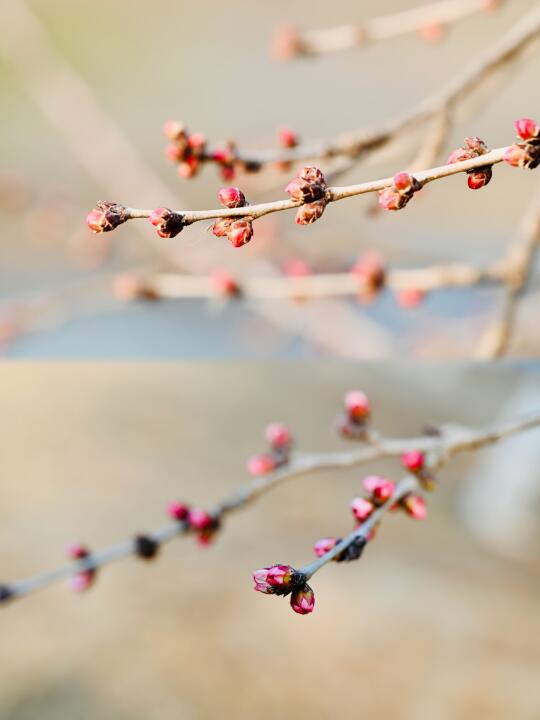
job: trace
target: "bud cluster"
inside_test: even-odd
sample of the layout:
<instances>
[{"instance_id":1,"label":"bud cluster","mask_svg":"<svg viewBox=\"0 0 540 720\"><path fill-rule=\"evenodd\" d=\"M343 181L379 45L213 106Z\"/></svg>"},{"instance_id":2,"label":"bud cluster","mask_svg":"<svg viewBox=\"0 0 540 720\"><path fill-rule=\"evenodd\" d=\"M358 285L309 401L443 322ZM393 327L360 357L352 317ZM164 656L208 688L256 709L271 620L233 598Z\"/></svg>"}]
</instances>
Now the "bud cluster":
<instances>
[{"instance_id":1,"label":"bud cluster","mask_svg":"<svg viewBox=\"0 0 540 720\"><path fill-rule=\"evenodd\" d=\"M156 227L158 235L162 238L172 238L178 235L185 226L184 216L180 213L175 212L167 208L157 208L150 214L149 219L152 225Z\"/></svg>"},{"instance_id":2,"label":"bud cluster","mask_svg":"<svg viewBox=\"0 0 540 720\"><path fill-rule=\"evenodd\" d=\"M220 519L202 508L192 507L182 502L177 501L173 501L168 505L167 514L173 519L182 524L185 529L191 530L194 534L199 545L204 546L208 546L214 539L216 534L220 527Z\"/></svg>"},{"instance_id":3,"label":"bud cluster","mask_svg":"<svg viewBox=\"0 0 540 720\"><path fill-rule=\"evenodd\" d=\"M296 213L296 223L300 225L308 225L318 220L323 214L328 202L327 195L328 187L323 174L317 167L304 167L298 173L295 178L289 182L285 190L293 200L303 203Z\"/></svg>"},{"instance_id":4,"label":"bud cluster","mask_svg":"<svg viewBox=\"0 0 540 720\"><path fill-rule=\"evenodd\" d=\"M220 219L215 222L212 229L213 233L216 237L227 237L234 247L241 247L249 242L253 236L253 222L252 218L246 217L226 217ZM218 193L218 197L223 206L229 209L247 207L248 203L242 191L235 187L222 188Z\"/></svg>"},{"instance_id":5,"label":"bud cluster","mask_svg":"<svg viewBox=\"0 0 540 720\"><path fill-rule=\"evenodd\" d=\"M533 120L529 118L523 118L518 120L514 123L520 142L514 144L507 149L504 158L505 162L513 167L517 167L533 169L540 165L540 126Z\"/></svg>"},{"instance_id":6,"label":"bud cluster","mask_svg":"<svg viewBox=\"0 0 540 720\"><path fill-rule=\"evenodd\" d=\"M125 213L126 208L116 203L107 201L101 201L96 204L94 209L86 216L86 223L91 230L95 233L110 232L128 220Z\"/></svg>"},{"instance_id":7,"label":"bud cluster","mask_svg":"<svg viewBox=\"0 0 540 720\"><path fill-rule=\"evenodd\" d=\"M200 133L188 133L185 127L182 123L175 121L169 121L165 123L163 130L165 135L170 142L166 149L166 156L170 161L178 164L178 174L184 179L189 179L195 177L199 171L202 163L207 159L206 151L207 143L205 136Z\"/></svg>"},{"instance_id":8,"label":"bud cluster","mask_svg":"<svg viewBox=\"0 0 540 720\"><path fill-rule=\"evenodd\" d=\"M284 596L291 595L290 603L293 610L297 613L302 615L311 613L314 609L315 599L313 591L307 582L306 576L289 565L278 565L262 568L253 572L254 590L266 594Z\"/></svg>"},{"instance_id":9,"label":"bud cluster","mask_svg":"<svg viewBox=\"0 0 540 720\"><path fill-rule=\"evenodd\" d=\"M413 176L406 172L402 171L393 176L393 185L380 191L378 200L379 206L386 210L392 211L396 211L406 206L415 193L421 189L422 185Z\"/></svg>"},{"instance_id":10,"label":"bud cluster","mask_svg":"<svg viewBox=\"0 0 540 720\"><path fill-rule=\"evenodd\" d=\"M489 148L483 140L477 137L466 137L463 146L451 152L446 163L451 164L475 158L485 154L489 152ZM467 181L469 189L476 190L482 188L490 182L492 178L492 166L488 166L477 168L467 171Z\"/></svg>"},{"instance_id":11,"label":"bud cluster","mask_svg":"<svg viewBox=\"0 0 540 720\"><path fill-rule=\"evenodd\" d=\"M369 426L369 420L371 411L371 407L369 399L365 393L355 390L347 392L344 399L345 414L338 419L337 427L339 434L348 439L365 440Z\"/></svg>"},{"instance_id":12,"label":"bud cluster","mask_svg":"<svg viewBox=\"0 0 540 720\"><path fill-rule=\"evenodd\" d=\"M248 461L247 468L249 473L254 476L262 476L267 474L288 463L290 458L290 454L293 444L293 437L289 430L281 423L276 422L268 425L265 431L265 436L270 448L268 452L253 456Z\"/></svg>"},{"instance_id":13,"label":"bud cluster","mask_svg":"<svg viewBox=\"0 0 540 720\"><path fill-rule=\"evenodd\" d=\"M89 589L94 583L96 576L96 571L95 567L90 569L86 569L76 573L69 579L69 584L72 590L76 592L83 592ZM69 545L67 549L67 553L68 558L75 561L87 558L91 555L90 551L87 547L80 543L76 542Z\"/></svg>"}]
</instances>

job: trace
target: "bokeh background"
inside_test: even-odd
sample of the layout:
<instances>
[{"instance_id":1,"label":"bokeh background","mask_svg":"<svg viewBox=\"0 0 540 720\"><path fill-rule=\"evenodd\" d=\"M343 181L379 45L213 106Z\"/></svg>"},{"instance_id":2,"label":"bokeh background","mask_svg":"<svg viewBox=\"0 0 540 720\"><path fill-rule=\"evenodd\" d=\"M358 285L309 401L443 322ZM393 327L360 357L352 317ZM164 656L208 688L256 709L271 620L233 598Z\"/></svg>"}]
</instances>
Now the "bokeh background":
<instances>
[{"instance_id":1,"label":"bokeh background","mask_svg":"<svg viewBox=\"0 0 540 720\"><path fill-rule=\"evenodd\" d=\"M250 571L271 562L306 563L314 539L351 528L349 501L359 492L362 475L374 470L396 477L400 469L395 461L343 472L312 474L283 485L246 511L230 517L215 545L204 551L187 538L166 545L154 564L129 559L103 570L92 592L76 597L63 583L9 605L0 614L0 715L3 720L194 718L376 718L380 720L509 720L537 720L540 712L540 562L538 526L540 466L538 430L474 454L459 456L442 472L440 489L429 497L429 518L421 524L400 516L389 517L359 564L329 566L314 578L317 605L312 616L297 617L285 602L252 592ZM2 433L0 508L0 580L13 580L61 564L67 540L79 539L98 549L163 523L166 503L173 498L210 505L246 480L245 458L264 448L262 433L267 422L280 419L292 427L301 450L329 450L347 447L331 430L345 390L355 387L366 389L374 406L374 424L386 434L409 436L425 424L451 421L486 426L539 406L539 369L527 364L515 367L411 366L404 363L386 367L325 362L309 365L195 364L5 364L0 370Z\"/></svg>"},{"instance_id":2,"label":"bokeh background","mask_svg":"<svg viewBox=\"0 0 540 720\"><path fill-rule=\"evenodd\" d=\"M393 356L466 357L500 304L500 293L496 288L435 292L416 310L402 310L388 292L370 307L353 300L295 304L287 301L255 304L184 301L126 304L115 299L111 290L114 275L127 268L155 266L152 228L146 224L122 226L110 237L90 235L83 218L97 200L106 197L134 206L213 207L221 181L211 167L192 183L181 182L164 158L163 122L171 117L184 120L190 129L203 131L213 143L235 137L243 148L264 148L275 144L276 128L287 123L306 140L333 137L347 130L375 126L407 110L468 67L536 3L531 0L505 1L498 12L473 16L454 25L440 44L426 44L414 35L315 60L282 65L271 60L268 49L274 30L286 20L308 29L355 21L417 5L418 0L315 3L306 1L261 3L162 0L136 5L124 1L4 0L0 9L1 26L10 29L0 39L0 288L3 353L14 357L314 357L331 354L357 358ZM535 176L499 168L490 187L478 193L468 192L461 176L436 185L404 213L376 219L368 218L369 198L351 200L329 209L322 221L307 229L295 226L291 214L259 220L254 242L237 251L198 224L170 242L171 253L183 271L209 272L221 266L235 273L266 274L299 257L316 270L348 268L360 253L377 248L390 264L404 267L456 260L489 263L499 257L513 236L534 187ZM478 134L494 147L510 141L516 116L540 117L538 48L480 96L454 128L451 147L460 145L465 135ZM538 354L538 274L521 309L511 352L520 356ZM406 147L400 156L353 168L341 181L352 182L392 172L411 157L414 147ZM238 178L251 201L282 196L283 176ZM12 337L14 327L25 329L28 304L32 307L30 332ZM127 153L132 160L128 166L116 160Z\"/></svg>"}]
</instances>

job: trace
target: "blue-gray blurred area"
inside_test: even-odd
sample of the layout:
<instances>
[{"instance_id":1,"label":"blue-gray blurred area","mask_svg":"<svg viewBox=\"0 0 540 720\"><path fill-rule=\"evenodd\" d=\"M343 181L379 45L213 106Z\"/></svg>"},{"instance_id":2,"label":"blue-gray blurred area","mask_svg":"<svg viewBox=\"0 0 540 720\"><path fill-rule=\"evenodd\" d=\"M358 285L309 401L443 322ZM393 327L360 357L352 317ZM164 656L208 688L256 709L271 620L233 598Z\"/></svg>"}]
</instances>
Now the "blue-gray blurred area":
<instances>
[{"instance_id":1,"label":"blue-gray blurred area","mask_svg":"<svg viewBox=\"0 0 540 720\"><path fill-rule=\"evenodd\" d=\"M426 357L465 357L498 310L502 294L495 288L433 292L417 309L404 311L388 293L368 307L352 300L296 304L288 302L259 304L186 301L123 305L110 292L113 274L132 267L162 268L153 244L155 233L149 224L121 227L109 237L91 237L83 218L96 201L105 197L136 207L214 207L221 180L210 166L195 181L181 181L164 157L163 122L171 117L183 120L192 131L203 131L213 143L234 137L244 149L275 147L277 127L287 123L306 141L332 137L349 130L375 126L406 111L472 65L536 3L526 0L502 3L499 11L474 15L455 24L439 44L428 44L413 35L322 58L280 64L270 59L269 46L274 31L286 20L307 29L352 22L417 5L421 0L315 3L306 1L261 3L159 0L137 5L124 1L3 0L0 10L3 38L0 44L0 294L2 313L24 313L24 302L42 300L48 309L27 321L28 330L3 345L3 354L14 357L209 357L315 357L324 354L370 358L401 354ZM463 176L437 183L401 213L374 219L368 214L373 198L357 198L332 206L314 227L297 227L290 213L259 220L253 242L236 251L198 223L167 244L181 270L206 274L219 266L236 273L263 274L293 258L301 258L317 271L347 269L360 253L376 248L392 266L406 267L461 260L486 264L498 258L513 238L537 179L534 174L499 167L490 186L476 193L467 190ZM537 49L481 92L457 119L449 145L458 146L466 135L480 135L494 148L512 141L515 117L540 117ZM539 306L537 277L533 278L510 349L513 355L538 354L540 347L534 328ZM396 171L415 154L419 138L414 134L397 155L354 166L340 182L356 182ZM237 178L251 201L282 197L286 176L273 173ZM97 277L100 284L91 294L77 287L81 279ZM66 300L50 311L66 286L75 288ZM129 166L107 160L127 155L134 160Z\"/></svg>"}]
</instances>

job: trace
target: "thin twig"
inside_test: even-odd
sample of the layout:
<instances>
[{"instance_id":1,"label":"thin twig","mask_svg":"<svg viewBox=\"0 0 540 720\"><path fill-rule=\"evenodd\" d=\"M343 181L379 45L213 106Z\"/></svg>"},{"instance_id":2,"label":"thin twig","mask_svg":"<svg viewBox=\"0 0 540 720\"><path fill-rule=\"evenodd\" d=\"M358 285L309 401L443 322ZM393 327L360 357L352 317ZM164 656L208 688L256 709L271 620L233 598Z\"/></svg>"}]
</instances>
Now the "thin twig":
<instances>
[{"instance_id":1,"label":"thin twig","mask_svg":"<svg viewBox=\"0 0 540 720\"><path fill-rule=\"evenodd\" d=\"M368 434L367 443L359 448L341 452L319 453L293 453L287 466L268 475L255 478L239 488L210 511L215 520L221 520L226 516L251 504L268 492L287 481L312 473L360 466L378 460L396 457L407 451L416 450L433 455L436 459L449 457L456 453L478 449L529 429L540 426L540 411L517 420L504 423L493 428L482 430L456 425L443 425L437 435L422 436L406 439L384 438L373 432ZM17 599L86 570L93 570L136 554L135 541L130 539L44 573L0 586L5 600ZM189 527L180 521L161 526L146 536L160 544L189 533ZM303 570L311 574L331 559L329 554Z\"/></svg>"}]
</instances>

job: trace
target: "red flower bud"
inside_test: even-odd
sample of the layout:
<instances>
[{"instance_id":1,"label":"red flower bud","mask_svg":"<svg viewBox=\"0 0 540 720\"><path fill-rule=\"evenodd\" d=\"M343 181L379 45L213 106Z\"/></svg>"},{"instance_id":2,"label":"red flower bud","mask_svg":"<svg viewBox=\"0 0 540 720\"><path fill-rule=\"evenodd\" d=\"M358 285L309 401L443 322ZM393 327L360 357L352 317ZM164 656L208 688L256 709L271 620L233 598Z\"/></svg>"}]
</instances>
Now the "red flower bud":
<instances>
[{"instance_id":1,"label":"red flower bud","mask_svg":"<svg viewBox=\"0 0 540 720\"><path fill-rule=\"evenodd\" d=\"M386 502L393 494L395 487L395 483L381 476L368 476L364 479L363 484L365 489L372 494L374 500L380 503Z\"/></svg>"},{"instance_id":2,"label":"red flower bud","mask_svg":"<svg viewBox=\"0 0 540 720\"><path fill-rule=\"evenodd\" d=\"M228 239L234 247L241 247L249 242L253 236L253 228L252 221L247 218L240 218L240 219L233 221L227 234Z\"/></svg>"},{"instance_id":3,"label":"red flower bud","mask_svg":"<svg viewBox=\"0 0 540 720\"><path fill-rule=\"evenodd\" d=\"M268 454L262 454L251 457L248 461L247 469L250 474L254 476L260 476L268 474L276 469L276 461Z\"/></svg>"},{"instance_id":4,"label":"red flower bud","mask_svg":"<svg viewBox=\"0 0 540 720\"><path fill-rule=\"evenodd\" d=\"M191 155L187 157L184 157L183 161L179 164L177 171L180 177L187 180L193 178L198 172L200 168L200 162L197 157Z\"/></svg>"},{"instance_id":5,"label":"red flower bud","mask_svg":"<svg viewBox=\"0 0 540 720\"><path fill-rule=\"evenodd\" d=\"M125 207L116 203L105 201L101 201L96 204L94 209L87 215L86 222L89 228L95 233L108 232L113 230L121 224L127 221L125 214Z\"/></svg>"},{"instance_id":6,"label":"red flower bud","mask_svg":"<svg viewBox=\"0 0 540 720\"><path fill-rule=\"evenodd\" d=\"M334 548L337 543L339 542L338 538L329 537L327 538L323 538L319 540L315 543L313 548L315 553L317 557L321 557Z\"/></svg>"},{"instance_id":7,"label":"red flower bud","mask_svg":"<svg viewBox=\"0 0 540 720\"><path fill-rule=\"evenodd\" d=\"M290 603L293 610L297 613L303 615L311 613L313 611L315 603L315 597L313 591L307 583L300 589L292 592Z\"/></svg>"},{"instance_id":8,"label":"red flower bud","mask_svg":"<svg viewBox=\"0 0 540 720\"><path fill-rule=\"evenodd\" d=\"M327 204L325 200L320 200L322 201L302 205L298 210L296 216L296 224L301 225L308 225L317 221L323 214Z\"/></svg>"},{"instance_id":9,"label":"red flower bud","mask_svg":"<svg viewBox=\"0 0 540 720\"><path fill-rule=\"evenodd\" d=\"M172 519L180 521L186 520L188 518L189 510L189 506L184 503L176 501L172 501L167 508L167 513Z\"/></svg>"},{"instance_id":10,"label":"red flower bud","mask_svg":"<svg viewBox=\"0 0 540 720\"><path fill-rule=\"evenodd\" d=\"M318 168L309 166L301 169L297 175L287 186L285 190L293 200L301 201L305 203L314 203L319 200L325 198L327 187L323 173Z\"/></svg>"},{"instance_id":11,"label":"red flower bud","mask_svg":"<svg viewBox=\"0 0 540 720\"><path fill-rule=\"evenodd\" d=\"M227 208L236 208L246 206L246 199L242 191L236 187L229 187L227 188L222 188L218 194L219 201Z\"/></svg>"},{"instance_id":12,"label":"red flower bud","mask_svg":"<svg viewBox=\"0 0 540 720\"><path fill-rule=\"evenodd\" d=\"M540 137L540 126L533 120L529 118L523 118L515 121L515 126L518 136L523 140L528 141Z\"/></svg>"},{"instance_id":13,"label":"red flower bud","mask_svg":"<svg viewBox=\"0 0 540 720\"><path fill-rule=\"evenodd\" d=\"M345 397L345 408L350 418L357 422L365 420L369 416L371 408L368 397L363 392L357 391L349 391Z\"/></svg>"},{"instance_id":14,"label":"red flower bud","mask_svg":"<svg viewBox=\"0 0 540 720\"><path fill-rule=\"evenodd\" d=\"M468 173L467 181L470 189L475 190L480 189L489 183L492 177L492 171L491 167L484 167L486 168L477 169Z\"/></svg>"},{"instance_id":15,"label":"red flower bud","mask_svg":"<svg viewBox=\"0 0 540 720\"><path fill-rule=\"evenodd\" d=\"M425 453L418 451L410 451L402 454L400 457L401 462L405 469L409 470L411 472L418 472L422 470L425 464Z\"/></svg>"},{"instance_id":16,"label":"red flower bud","mask_svg":"<svg viewBox=\"0 0 540 720\"><path fill-rule=\"evenodd\" d=\"M273 423L268 425L265 431L265 437L273 449L280 449L289 448L292 444L292 435L288 429L281 423Z\"/></svg>"},{"instance_id":17,"label":"red flower bud","mask_svg":"<svg viewBox=\"0 0 540 720\"><path fill-rule=\"evenodd\" d=\"M353 513L355 517L359 522L363 522L370 516L374 509L373 503L366 499L361 497L358 497L353 500L351 504L351 508Z\"/></svg>"},{"instance_id":18,"label":"red flower bud","mask_svg":"<svg viewBox=\"0 0 540 720\"><path fill-rule=\"evenodd\" d=\"M150 222L157 228L158 235L163 238L173 238L181 232L184 226L184 218L182 214L174 212L167 208L158 208L152 212L149 218Z\"/></svg>"},{"instance_id":19,"label":"red flower bud","mask_svg":"<svg viewBox=\"0 0 540 720\"><path fill-rule=\"evenodd\" d=\"M427 518L427 507L424 498L420 496L410 494L401 500L403 507L408 514L415 519L421 520Z\"/></svg>"},{"instance_id":20,"label":"red flower bud","mask_svg":"<svg viewBox=\"0 0 540 720\"><path fill-rule=\"evenodd\" d=\"M194 530L207 530L215 525L215 519L206 510L199 508L193 508L188 511L187 521Z\"/></svg>"}]
</instances>

